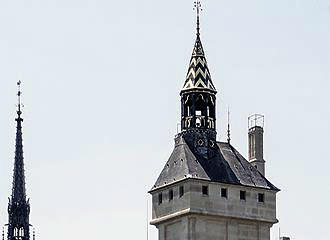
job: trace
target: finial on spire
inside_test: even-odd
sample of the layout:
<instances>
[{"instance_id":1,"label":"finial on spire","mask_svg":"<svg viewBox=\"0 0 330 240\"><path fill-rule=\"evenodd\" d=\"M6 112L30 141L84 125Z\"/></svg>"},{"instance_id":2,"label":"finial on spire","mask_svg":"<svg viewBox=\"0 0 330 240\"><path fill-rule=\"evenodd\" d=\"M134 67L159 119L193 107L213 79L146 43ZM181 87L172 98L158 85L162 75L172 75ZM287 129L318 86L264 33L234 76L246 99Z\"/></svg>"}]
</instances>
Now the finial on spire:
<instances>
[{"instance_id":1,"label":"finial on spire","mask_svg":"<svg viewBox=\"0 0 330 240\"><path fill-rule=\"evenodd\" d=\"M22 83L20 79L17 83L18 89L18 94L17 92L18 100L18 109L17 111L18 117L20 120L21 113L22 115L21 108L21 85Z\"/></svg>"},{"instance_id":2,"label":"finial on spire","mask_svg":"<svg viewBox=\"0 0 330 240\"><path fill-rule=\"evenodd\" d=\"M197 16L197 35L200 35L200 13L202 10L201 1L199 0L195 0L194 3L194 10L196 10Z\"/></svg>"},{"instance_id":3,"label":"finial on spire","mask_svg":"<svg viewBox=\"0 0 330 240\"><path fill-rule=\"evenodd\" d=\"M230 145L231 138L230 133L230 110L228 106L228 121L227 136L227 141Z\"/></svg>"},{"instance_id":4,"label":"finial on spire","mask_svg":"<svg viewBox=\"0 0 330 240\"><path fill-rule=\"evenodd\" d=\"M33 228L33 240L35 240L35 228Z\"/></svg>"}]
</instances>

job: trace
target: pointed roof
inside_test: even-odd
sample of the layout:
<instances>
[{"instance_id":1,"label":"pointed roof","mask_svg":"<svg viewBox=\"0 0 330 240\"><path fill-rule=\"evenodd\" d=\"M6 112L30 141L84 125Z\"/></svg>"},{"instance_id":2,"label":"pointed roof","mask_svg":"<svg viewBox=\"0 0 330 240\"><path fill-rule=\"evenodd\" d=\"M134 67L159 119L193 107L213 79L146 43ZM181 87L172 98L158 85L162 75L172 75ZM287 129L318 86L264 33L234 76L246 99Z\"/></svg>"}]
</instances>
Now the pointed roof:
<instances>
[{"instance_id":1,"label":"pointed roof","mask_svg":"<svg viewBox=\"0 0 330 240\"><path fill-rule=\"evenodd\" d=\"M228 184L239 185L251 187L262 188L276 191L280 190L272 184L255 168L231 145L229 143L217 142L214 156L206 160L200 157L192 151L182 135L177 137L175 147L169 159L156 182L151 191L153 191L182 180L189 179L196 179Z\"/></svg>"},{"instance_id":2,"label":"pointed roof","mask_svg":"<svg viewBox=\"0 0 330 240\"><path fill-rule=\"evenodd\" d=\"M16 131L16 135L15 158L14 168L13 181L12 191L11 202L13 203L19 203L26 202L25 176L24 167L23 147L22 130L22 124L23 120L21 116L22 112L21 111L21 101L20 97L21 95L20 86L21 82L18 82L18 88L19 86L18 95L18 109L17 111L18 117L15 119L17 123Z\"/></svg>"},{"instance_id":3,"label":"pointed roof","mask_svg":"<svg viewBox=\"0 0 330 240\"><path fill-rule=\"evenodd\" d=\"M17 119L16 120L17 123L16 140L15 160L14 167L13 183L12 192L12 202L25 202L26 200L25 178L24 167L23 149L22 128L22 124L23 120L19 115Z\"/></svg>"},{"instance_id":4,"label":"pointed roof","mask_svg":"<svg viewBox=\"0 0 330 240\"><path fill-rule=\"evenodd\" d=\"M186 77L186 80L183 87L181 92L183 92L189 90L205 90L210 91L214 93L216 93L216 89L212 81L210 72L207 63L201 40L199 35L197 35L197 37L193 51L188 70Z\"/></svg>"},{"instance_id":5,"label":"pointed roof","mask_svg":"<svg viewBox=\"0 0 330 240\"><path fill-rule=\"evenodd\" d=\"M182 93L189 90L206 90L211 92L216 93L215 85L212 83L211 76L207 63L205 56L205 54L201 40L200 35L200 15L199 17L200 11L200 2L198 1L195 6L197 10L197 36L194 47L188 70L186 77L186 80L182 89L181 92Z\"/></svg>"}]
</instances>

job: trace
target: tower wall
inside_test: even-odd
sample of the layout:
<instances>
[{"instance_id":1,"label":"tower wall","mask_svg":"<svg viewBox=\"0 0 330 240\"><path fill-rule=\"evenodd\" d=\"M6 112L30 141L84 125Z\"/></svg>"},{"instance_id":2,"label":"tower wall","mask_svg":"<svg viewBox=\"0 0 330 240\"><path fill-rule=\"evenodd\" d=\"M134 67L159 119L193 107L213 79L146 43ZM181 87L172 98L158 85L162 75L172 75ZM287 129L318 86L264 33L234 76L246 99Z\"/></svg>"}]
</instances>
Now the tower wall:
<instances>
[{"instance_id":1,"label":"tower wall","mask_svg":"<svg viewBox=\"0 0 330 240\"><path fill-rule=\"evenodd\" d=\"M214 183L192 179L188 179L182 182L152 192L153 206L153 219L151 223L159 229L159 240L208 240L221 239L236 240L240 239L249 240L268 240L270 237L270 229L273 224L277 222L276 215L276 192L272 191L241 186L235 186L227 184ZM240 191L246 191L246 200L240 200ZM227 197L221 197L221 189L227 189ZM264 202L258 202L258 194L263 194L264 198ZM183 186L184 188L184 194L180 197L178 189ZM203 187L208 187L208 195L203 194ZM171 201L169 192L173 190L173 198ZM159 204L159 195L162 194L162 203Z\"/></svg>"},{"instance_id":2,"label":"tower wall","mask_svg":"<svg viewBox=\"0 0 330 240\"><path fill-rule=\"evenodd\" d=\"M266 223L256 223L244 221L208 217L200 215L191 215L189 216L181 217L170 222L158 225L159 235L159 240L228 240L266 240L270 240L270 229L271 225Z\"/></svg>"}]
</instances>

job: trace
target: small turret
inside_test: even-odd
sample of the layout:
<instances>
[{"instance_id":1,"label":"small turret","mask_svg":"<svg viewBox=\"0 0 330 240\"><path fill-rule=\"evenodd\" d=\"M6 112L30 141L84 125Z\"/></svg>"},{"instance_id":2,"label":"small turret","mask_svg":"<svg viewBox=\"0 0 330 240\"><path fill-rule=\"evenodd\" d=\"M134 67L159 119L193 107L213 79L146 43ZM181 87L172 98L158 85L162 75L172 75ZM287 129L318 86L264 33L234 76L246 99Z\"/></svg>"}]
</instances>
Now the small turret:
<instances>
[{"instance_id":1,"label":"small turret","mask_svg":"<svg viewBox=\"0 0 330 240\"><path fill-rule=\"evenodd\" d=\"M263 156L263 144L264 122L264 116L259 114L254 114L248 118L249 128L248 132L249 150L249 161L264 177L265 175L265 162Z\"/></svg>"}]
</instances>

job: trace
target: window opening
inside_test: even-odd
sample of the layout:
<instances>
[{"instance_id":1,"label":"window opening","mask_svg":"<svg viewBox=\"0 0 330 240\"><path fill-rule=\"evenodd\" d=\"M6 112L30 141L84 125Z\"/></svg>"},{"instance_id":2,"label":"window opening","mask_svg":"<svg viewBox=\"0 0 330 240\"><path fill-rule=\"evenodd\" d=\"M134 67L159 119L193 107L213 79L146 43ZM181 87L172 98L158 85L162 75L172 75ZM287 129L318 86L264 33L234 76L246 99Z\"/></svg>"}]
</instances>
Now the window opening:
<instances>
[{"instance_id":1,"label":"window opening","mask_svg":"<svg viewBox=\"0 0 330 240\"><path fill-rule=\"evenodd\" d=\"M226 198L228 197L228 193L227 188L221 188L221 197Z\"/></svg>"},{"instance_id":2,"label":"window opening","mask_svg":"<svg viewBox=\"0 0 330 240\"><path fill-rule=\"evenodd\" d=\"M264 203L265 198L264 200L264 194L263 193L259 193L258 196L258 202Z\"/></svg>"},{"instance_id":3,"label":"window opening","mask_svg":"<svg viewBox=\"0 0 330 240\"><path fill-rule=\"evenodd\" d=\"M172 189L170 189L169 192L169 201L172 201L174 197L174 194Z\"/></svg>"},{"instance_id":4,"label":"window opening","mask_svg":"<svg viewBox=\"0 0 330 240\"><path fill-rule=\"evenodd\" d=\"M162 204L163 197L161 192L160 194L159 192L158 199L158 203L159 205Z\"/></svg>"},{"instance_id":5,"label":"window opening","mask_svg":"<svg viewBox=\"0 0 330 240\"><path fill-rule=\"evenodd\" d=\"M242 200L246 200L246 191L240 191L240 199Z\"/></svg>"},{"instance_id":6,"label":"window opening","mask_svg":"<svg viewBox=\"0 0 330 240\"><path fill-rule=\"evenodd\" d=\"M184 193L184 186L180 186L179 189L179 196L180 198L183 197Z\"/></svg>"},{"instance_id":7,"label":"window opening","mask_svg":"<svg viewBox=\"0 0 330 240\"><path fill-rule=\"evenodd\" d=\"M208 186L202 186L202 194L204 195L208 195L209 194L208 191Z\"/></svg>"}]
</instances>

